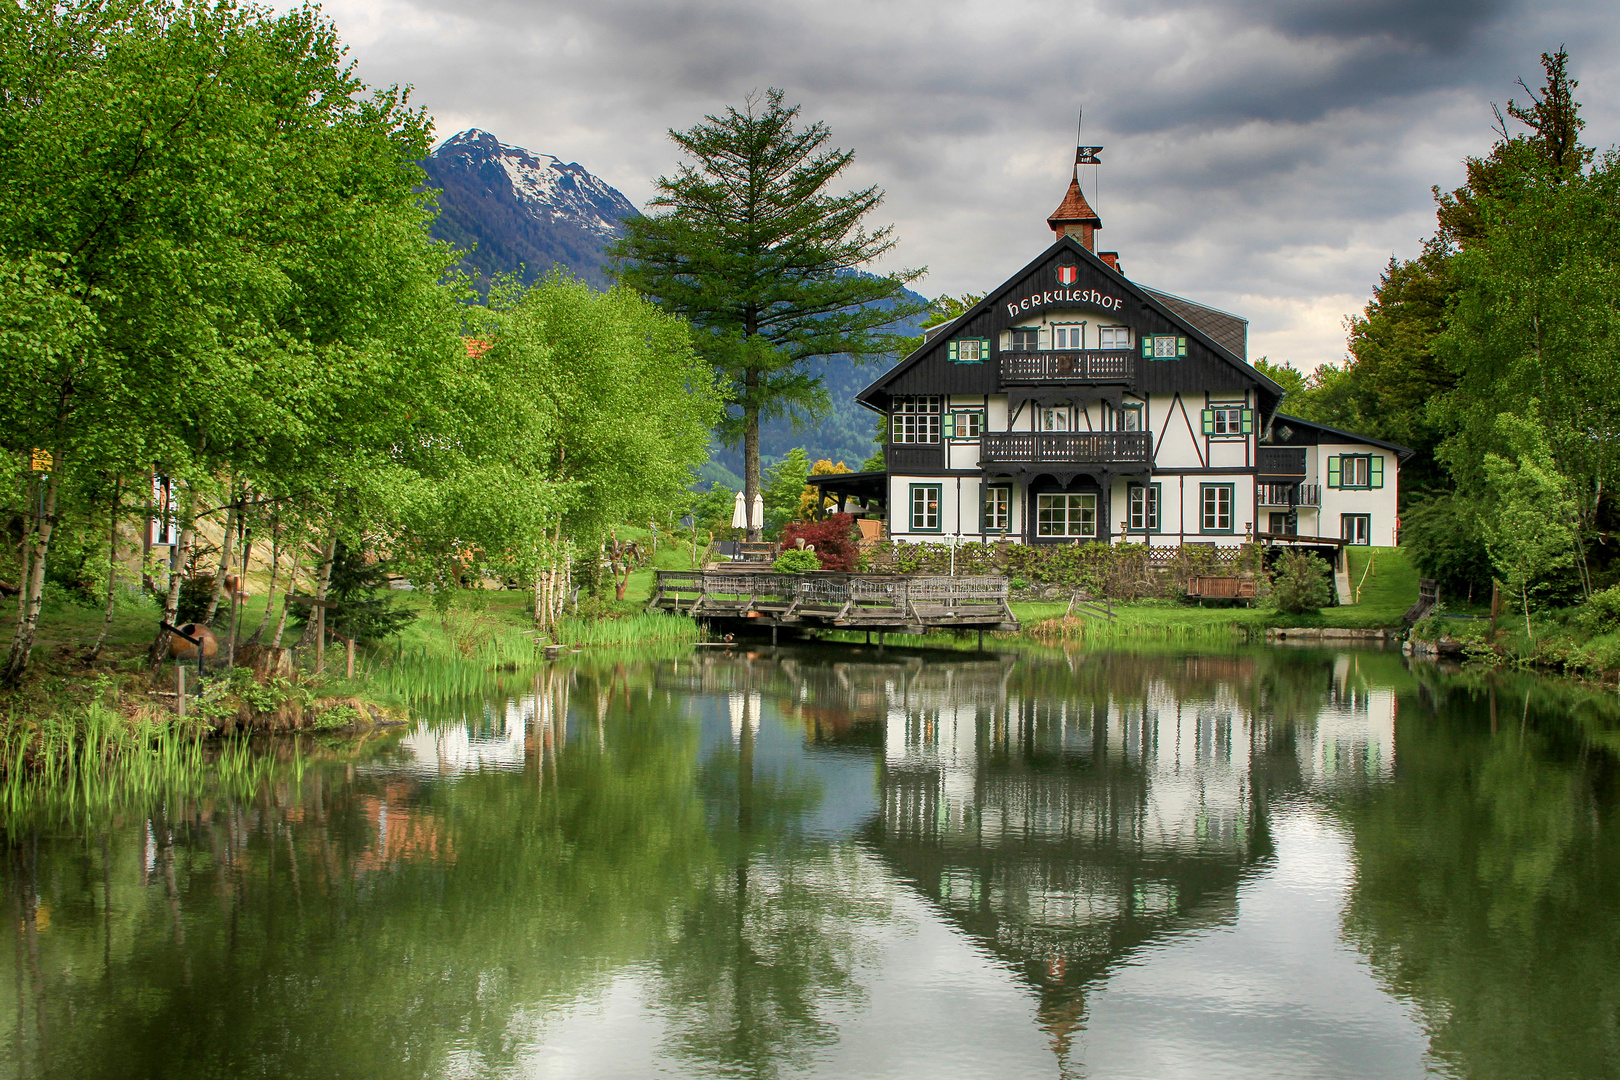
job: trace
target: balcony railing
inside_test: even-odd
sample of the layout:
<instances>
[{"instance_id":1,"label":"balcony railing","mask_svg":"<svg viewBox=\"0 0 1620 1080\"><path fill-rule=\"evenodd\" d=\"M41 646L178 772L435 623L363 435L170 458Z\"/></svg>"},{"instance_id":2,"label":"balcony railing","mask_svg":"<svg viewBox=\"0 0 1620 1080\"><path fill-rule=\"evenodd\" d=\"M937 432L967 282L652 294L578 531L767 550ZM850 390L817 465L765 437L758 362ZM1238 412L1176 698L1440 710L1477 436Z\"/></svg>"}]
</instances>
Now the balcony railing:
<instances>
[{"instance_id":1,"label":"balcony railing","mask_svg":"<svg viewBox=\"0 0 1620 1080\"><path fill-rule=\"evenodd\" d=\"M1320 505L1320 497L1321 488L1319 484L1295 484L1261 483L1258 487L1259 505L1263 507L1316 507Z\"/></svg>"},{"instance_id":2,"label":"balcony railing","mask_svg":"<svg viewBox=\"0 0 1620 1080\"><path fill-rule=\"evenodd\" d=\"M981 440L981 464L1020 463L1082 464L1101 463L1150 463L1152 459L1151 434L1146 432L1011 432L1007 433L986 433Z\"/></svg>"},{"instance_id":3,"label":"balcony railing","mask_svg":"<svg viewBox=\"0 0 1620 1080\"><path fill-rule=\"evenodd\" d=\"M943 442L928 443L886 444L885 449L885 462L887 471L891 473L926 472L938 471L944 468Z\"/></svg>"},{"instance_id":4,"label":"balcony railing","mask_svg":"<svg viewBox=\"0 0 1620 1080\"><path fill-rule=\"evenodd\" d=\"M1257 470L1260 475L1303 476L1307 473L1307 448L1301 447L1259 446L1257 458Z\"/></svg>"},{"instance_id":5,"label":"balcony railing","mask_svg":"<svg viewBox=\"0 0 1620 1080\"><path fill-rule=\"evenodd\" d=\"M1017 352L1005 351L1000 354L1000 376L1003 384L1089 383L1129 383L1133 378L1135 366L1134 354L1124 350L1102 351L1039 351Z\"/></svg>"}]
</instances>

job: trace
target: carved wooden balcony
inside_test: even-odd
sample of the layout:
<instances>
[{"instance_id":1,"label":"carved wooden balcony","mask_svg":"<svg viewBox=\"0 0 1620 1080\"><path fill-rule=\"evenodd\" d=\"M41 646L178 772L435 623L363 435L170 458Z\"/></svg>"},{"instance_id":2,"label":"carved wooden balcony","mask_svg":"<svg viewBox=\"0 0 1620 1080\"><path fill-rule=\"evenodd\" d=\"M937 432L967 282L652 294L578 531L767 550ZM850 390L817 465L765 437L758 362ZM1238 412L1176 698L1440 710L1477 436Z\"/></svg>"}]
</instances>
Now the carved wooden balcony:
<instances>
[{"instance_id":1,"label":"carved wooden balcony","mask_svg":"<svg viewBox=\"0 0 1620 1080\"><path fill-rule=\"evenodd\" d=\"M1152 460L1152 438L1149 432L1010 432L1006 433L986 433L981 439L981 465L1004 464L1050 464L1059 465L1113 463L1150 464Z\"/></svg>"},{"instance_id":2,"label":"carved wooden balcony","mask_svg":"<svg viewBox=\"0 0 1620 1080\"><path fill-rule=\"evenodd\" d=\"M1050 350L1046 351L1004 351L1000 353L1000 377L1003 385L1099 384L1129 384L1135 375L1135 356L1130 350Z\"/></svg>"}]
</instances>

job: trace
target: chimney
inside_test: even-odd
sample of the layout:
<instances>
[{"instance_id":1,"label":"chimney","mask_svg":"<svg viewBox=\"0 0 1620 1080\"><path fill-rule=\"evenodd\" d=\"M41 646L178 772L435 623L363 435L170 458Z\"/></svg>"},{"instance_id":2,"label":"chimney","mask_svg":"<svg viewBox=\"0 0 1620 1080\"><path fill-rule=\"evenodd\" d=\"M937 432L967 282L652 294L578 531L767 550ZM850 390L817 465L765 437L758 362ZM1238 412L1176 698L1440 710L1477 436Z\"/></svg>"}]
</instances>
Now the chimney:
<instances>
[{"instance_id":1,"label":"chimney","mask_svg":"<svg viewBox=\"0 0 1620 1080\"><path fill-rule=\"evenodd\" d=\"M1123 274L1119 264L1118 252L1100 252L1099 257L1113 269L1118 273Z\"/></svg>"}]
</instances>

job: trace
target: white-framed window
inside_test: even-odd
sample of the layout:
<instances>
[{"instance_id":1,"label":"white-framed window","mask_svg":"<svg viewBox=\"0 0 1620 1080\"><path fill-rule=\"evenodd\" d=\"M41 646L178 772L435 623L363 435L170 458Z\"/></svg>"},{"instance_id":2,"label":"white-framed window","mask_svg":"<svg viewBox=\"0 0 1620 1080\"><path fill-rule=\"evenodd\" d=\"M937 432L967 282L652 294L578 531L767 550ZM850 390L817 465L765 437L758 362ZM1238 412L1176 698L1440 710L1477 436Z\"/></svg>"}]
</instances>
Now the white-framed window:
<instances>
[{"instance_id":1,"label":"white-framed window","mask_svg":"<svg viewBox=\"0 0 1620 1080\"><path fill-rule=\"evenodd\" d=\"M1362 455L1342 455L1341 460L1341 488L1365 488L1370 486L1370 457Z\"/></svg>"},{"instance_id":2,"label":"white-framed window","mask_svg":"<svg viewBox=\"0 0 1620 1080\"><path fill-rule=\"evenodd\" d=\"M953 411L950 415L946 433L947 437L958 440L976 440L980 438L984 424L984 413L976 411Z\"/></svg>"},{"instance_id":3,"label":"white-framed window","mask_svg":"<svg viewBox=\"0 0 1620 1080\"><path fill-rule=\"evenodd\" d=\"M1274 535L1295 535L1297 531L1296 517L1292 512L1270 512L1268 516L1268 531Z\"/></svg>"},{"instance_id":4,"label":"white-framed window","mask_svg":"<svg viewBox=\"0 0 1620 1080\"><path fill-rule=\"evenodd\" d=\"M1141 533L1156 532L1160 530L1159 508L1160 484L1131 484L1128 489L1128 531Z\"/></svg>"},{"instance_id":5,"label":"white-framed window","mask_svg":"<svg viewBox=\"0 0 1620 1080\"><path fill-rule=\"evenodd\" d=\"M1016 327L1009 330L1009 346L1011 351L1038 351L1040 331L1039 327Z\"/></svg>"},{"instance_id":6,"label":"white-framed window","mask_svg":"<svg viewBox=\"0 0 1620 1080\"><path fill-rule=\"evenodd\" d=\"M1116 430L1120 431L1137 432L1146 430L1144 405L1139 404L1123 404L1115 412L1115 418Z\"/></svg>"},{"instance_id":7,"label":"white-framed window","mask_svg":"<svg viewBox=\"0 0 1620 1080\"><path fill-rule=\"evenodd\" d=\"M1084 348L1084 324L1053 325L1054 349L1063 350L1080 350Z\"/></svg>"},{"instance_id":8,"label":"white-framed window","mask_svg":"<svg viewBox=\"0 0 1620 1080\"><path fill-rule=\"evenodd\" d=\"M951 341L948 346L947 353L948 360L959 363L978 363L989 359L989 343L987 339L975 338L959 338Z\"/></svg>"},{"instance_id":9,"label":"white-framed window","mask_svg":"<svg viewBox=\"0 0 1620 1080\"><path fill-rule=\"evenodd\" d=\"M1067 406L1041 408L1039 412L1040 431L1048 432L1066 432L1071 430L1071 409Z\"/></svg>"},{"instance_id":10,"label":"white-framed window","mask_svg":"<svg viewBox=\"0 0 1620 1080\"><path fill-rule=\"evenodd\" d=\"M891 441L895 443L933 443L941 441L941 397L937 395L924 396L896 397L893 402L891 417Z\"/></svg>"},{"instance_id":11,"label":"white-framed window","mask_svg":"<svg viewBox=\"0 0 1620 1080\"><path fill-rule=\"evenodd\" d=\"M1234 531L1233 520L1234 484L1203 484L1201 488L1201 527L1203 533L1230 533Z\"/></svg>"},{"instance_id":12,"label":"white-framed window","mask_svg":"<svg viewBox=\"0 0 1620 1080\"><path fill-rule=\"evenodd\" d=\"M1011 487L1004 485L989 485L984 488L982 510L981 531L987 533L1004 533L1010 530Z\"/></svg>"},{"instance_id":13,"label":"white-framed window","mask_svg":"<svg viewBox=\"0 0 1620 1080\"><path fill-rule=\"evenodd\" d=\"M1097 530L1096 494L1037 494L1037 535L1045 537L1095 537Z\"/></svg>"},{"instance_id":14,"label":"white-framed window","mask_svg":"<svg viewBox=\"0 0 1620 1080\"><path fill-rule=\"evenodd\" d=\"M1211 408L1211 434L1217 436L1229 436L1242 434L1243 407L1239 405L1218 405Z\"/></svg>"},{"instance_id":15,"label":"white-framed window","mask_svg":"<svg viewBox=\"0 0 1620 1080\"><path fill-rule=\"evenodd\" d=\"M1370 515L1364 514L1342 514L1341 519L1341 538L1353 545L1370 545Z\"/></svg>"},{"instance_id":16,"label":"white-framed window","mask_svg":"<svg viewBox=\"0 0 1620 1080\"><path fill-rule=\"evenodd\" d=\"M1129 348L1130 344L1129 328L1122 326L1101 326L1099 330L1099 348L1104 350Z\"/></svg>"},{"instance_id":17,"label":"white-framed window","mask_svg":"<svg viewBox=\"0 0 1620 1080\"><path fill-rule=\"evenodd\" d=\"M1154 335L1152 339L1153 353L1153 359L1175 359L1178 355L1178 335Z\"/></svg>"},{"instance_id":18,"label":"white-framed window","mask_svg":"<svg viewBox=\"0 0 1620 1080\"><path fill-rule=\"evenodd\" d=\"M913 484L910 488L910 512L911 532L937 532L941 530L940 504L941 486L937 484Z\"/></svg>"}]
</instances>

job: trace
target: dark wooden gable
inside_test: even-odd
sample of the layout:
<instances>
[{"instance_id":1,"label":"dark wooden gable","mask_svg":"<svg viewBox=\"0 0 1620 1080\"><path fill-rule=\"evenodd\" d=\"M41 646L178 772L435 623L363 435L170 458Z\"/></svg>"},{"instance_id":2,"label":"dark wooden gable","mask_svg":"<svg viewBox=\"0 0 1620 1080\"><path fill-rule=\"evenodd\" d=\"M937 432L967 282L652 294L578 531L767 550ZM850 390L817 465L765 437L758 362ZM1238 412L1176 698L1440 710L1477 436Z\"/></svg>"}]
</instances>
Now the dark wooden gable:
<instances>
[{"instance_id":1,"label":"dark wooden gable","mask_svg":"<svg viewBox=\"0 0 1620 1080\"><path fill-rule=\"evenodd\" d=\"M1130 281L1067 235L923 346L857 395L858 402L883 412L893 396L923 394L992 394L1001 392L998 362L1002 332L1038 321L1044 312L1103 307L1115 323L1132 327L1134 341L1155 334L1173 334L1187 339L1187 356L1173 360L1145 360L1136 345L1137 375L1131 389L1137 393L1241 394L1253 388L1260 391L1264 411L1274 410L1283 390L1159 299L1156 294ZM950 360L951 341L965 338L987 339L992 347L980 363L961 363ZM1059 276L1059 267L1074 267L1074 284L1064 285Z\"/></svg>"}]
</instances>

